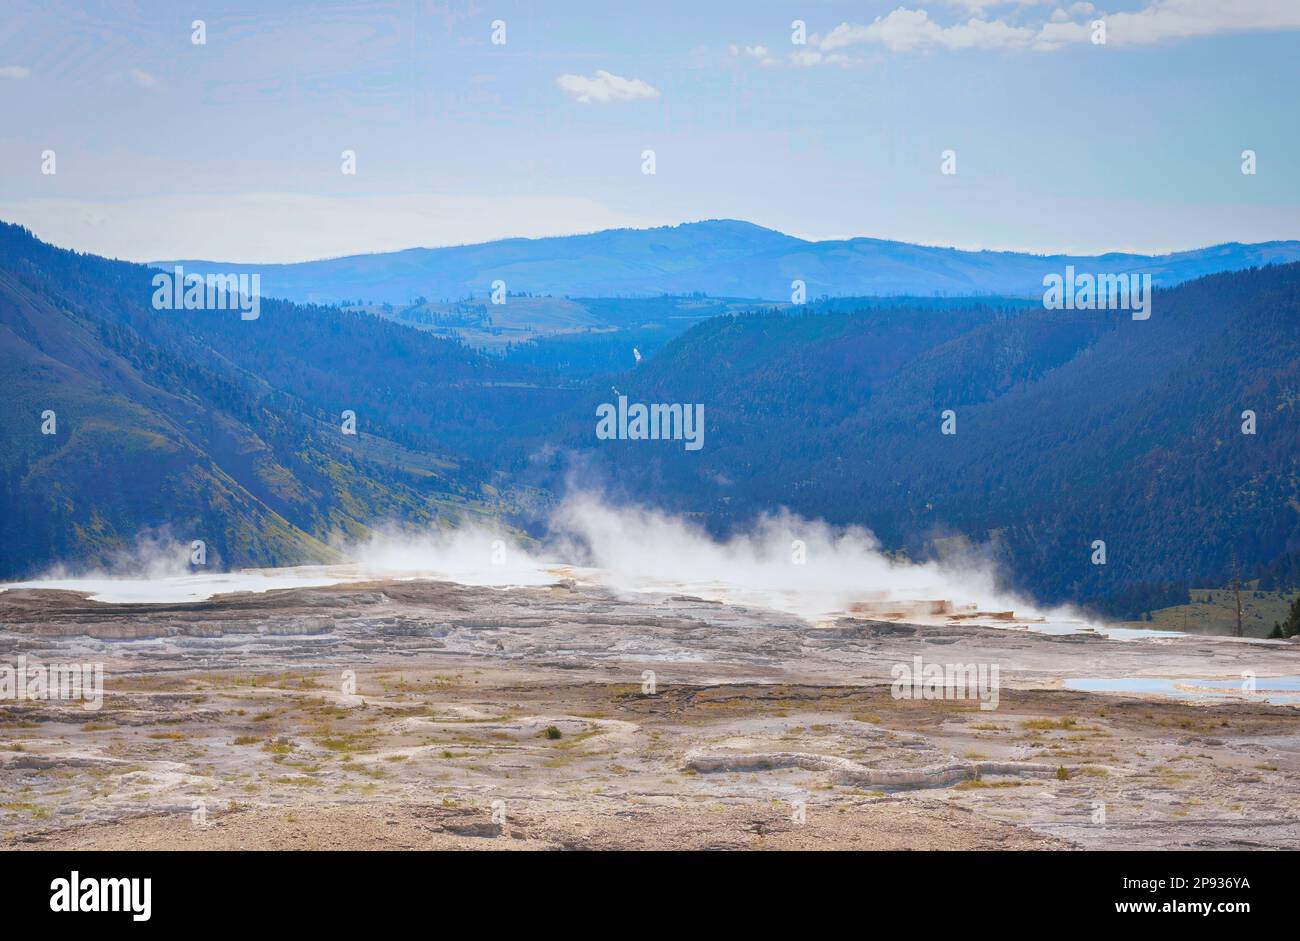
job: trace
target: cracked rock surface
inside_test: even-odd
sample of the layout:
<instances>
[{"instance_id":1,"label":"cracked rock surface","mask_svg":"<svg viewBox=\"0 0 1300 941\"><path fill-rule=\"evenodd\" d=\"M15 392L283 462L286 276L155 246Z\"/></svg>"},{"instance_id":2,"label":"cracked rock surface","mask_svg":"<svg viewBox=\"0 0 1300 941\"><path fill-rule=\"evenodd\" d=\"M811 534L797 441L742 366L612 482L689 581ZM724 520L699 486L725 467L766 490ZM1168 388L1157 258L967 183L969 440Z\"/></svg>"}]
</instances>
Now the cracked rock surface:
<instances>
[{"instance_id":1,"label":"cracked rock surface","mask_svg":"<svg viewBox=\"0 0 1300 941\"><path fill-rule=\"evenodd\" d=\"M1079 635L1055 636L974 624L909 624L844 617L815 625L785 614L668 594L624 597L583 584L497 589L427 581L389 581L231 595L186 604L101 604L74 592L22 589L0 592L0 662L103 663L103 708L65 701L0 701L0 845L12 848L952 848L1300 847L1300 709L1245 698L1209 703L1065 691L1066 677L1158 676L1193 679L1300 674L1300 646L1196 637L1119 640ZM918 657L940 664L997 664L1001 683L995 708L974 699L896 699L890 694L891 670Z\"/></svg>"}]
</instances>

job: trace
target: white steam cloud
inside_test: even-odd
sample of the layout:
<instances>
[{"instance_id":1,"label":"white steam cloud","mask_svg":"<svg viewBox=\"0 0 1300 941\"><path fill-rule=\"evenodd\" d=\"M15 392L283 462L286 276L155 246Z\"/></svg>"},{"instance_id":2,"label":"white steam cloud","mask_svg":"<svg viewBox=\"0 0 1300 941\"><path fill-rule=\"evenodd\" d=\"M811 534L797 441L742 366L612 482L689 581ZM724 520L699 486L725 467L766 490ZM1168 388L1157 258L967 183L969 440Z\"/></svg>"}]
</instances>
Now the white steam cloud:
<instances>
[{"instance_id":1,"label":"white steam cloud","mask_svg":"<svg viewBox=\"0 0 1300 941\"><path fill-rule=\"evenodd\" d=\"M1082 623L1078 614L1064 609L1040 612L1029 602L999 589L994 564L978 557L916 563L891 559L868 530L858 527L838 528L783 512L760 519L750 530L721 541L682 517L643 508L612 505L592 494L575 494L552 514L550 539L540 545L503 526L481 521L452 529L376 532L365 542L343 548L349 564L218 573L196 572L186 564L185 547L164 538L148 537L109 571L71 577L62 571L21 586L91 591L95 601L163 601L198 600L233 591L257 591L378 579L436 579L477 586L502 587L549 585L566 578L624 594L646 593L684 594L717 601L784 612L813 621L844 615L915 620L1001 615L1014 611L1018 624L1033 619Z\"/></svg>"},{"instance_id":2,"label":"white steam cloud","mask_svg":"<svg viewBox=\"0 0 1300 941\"><path fill-rule=\"evenodd\" d=\"M580 496L565 502L557 515L561 525L589 547L591 562L611 587L626 591L674 589L716 600L774 608L810 619L847 610L855 604L883 610L891 605L946 601L957 606L993 610L1025 609L1026 605L998 592L992 564L973 560L960 564L895 562L882 552L874 535L859 526L837 530L820 521L807 521L788 513L764 517L748 532L720 542L681 518L649 510L611 507L593 496Z\"/></svg>"},{"instance_id":3,"label":"white steam cloud","mask_svg":"<svg viewBox=\"0 0 1300 941\"><path fill-rule=\"evenodd\" d=\"M432 576L466 585L508 587L552 584L557 580L554 571L555 561L547 562L521 541L518 534L504 527L488 523L474 523L457 528L414 534L388 531L375 533L368 542L344 551L371 577L423 577Z\"/></svg>"},{"instance_id":4,"label":"white steam cloud","mask_svg":"<svg viewBox=\"0 0 1300 941\"><path fill-rule=\"evenodd\" d=\"M167 528L146 530L139 535L133 544L108 553L106 561L103 565L84 567L56 564L42 579L66 581L80 579L108 580L120 578L132 578L154 580L171 578L189 574L190 545L174 537Z\"/></svg>"},{"instance_id":5,"label":"white steam cloud","mask_svg":"<svg viewBox=\"0 0 1300 941\"><path fill-rule=\"evenodd\" d=\"M642 508L613 506L588 493L569 497L552 515L552 538L544 545L524 545L508 530L479 525L417 535L385 533L352 550L349 555L371 575L439 577L464 584L498 586L551 584L564 577L605 587L622 594L649 592L686 594L717 601L778 610L811 620L852 612L863 615L918 617L1015 611L1019 617L1057 616L1074 619L1068 611L1040 612L1028 602L998 589L995 566L974 556L957 561L914 563L890 559L870 532L860 527L838 528L785 513L762 518L750 531L721 541L681 517Z\"/></svg>"}]
</instances>

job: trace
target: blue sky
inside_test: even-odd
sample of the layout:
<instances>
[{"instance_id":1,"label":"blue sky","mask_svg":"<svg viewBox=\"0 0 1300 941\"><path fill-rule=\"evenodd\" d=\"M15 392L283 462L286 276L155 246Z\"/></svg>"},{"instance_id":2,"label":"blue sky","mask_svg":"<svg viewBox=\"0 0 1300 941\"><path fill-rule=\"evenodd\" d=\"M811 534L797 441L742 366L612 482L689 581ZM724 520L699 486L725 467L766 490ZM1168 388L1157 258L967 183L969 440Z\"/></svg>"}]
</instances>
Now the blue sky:
<instances>
[{"instance_id":1,"label":"blue sky","mask_svg":"<svg viewBox=\"0 0 1300 941\"><path fill-rule=\"evenodd\" d=\"M21 222L55 243L123 258L204 257L236 261L287 261L360 252L731 217L811 238L867 236L964 247L1045 251L1172 250L1220 242L1300 238L1300 0L1129 0L1108 4L955 0L871 2L503 2L285 3L70 3L6 0L0 44L0 219ZM1257 152L1258 173L1241 174L1241 151ZM191 43L191 20L205 20L207 44ZM957 174L941 174L941 153L956 151ZM340 172L343 150L356 151L356 175ZM506 21L506 44L491 43L492 21ZM1091 43L1093 20L1108 25L1105 45ZM807 43L791 43L794 20L806 22ZM56 174L40 172L45 150L56 152ZM656 174L641 173L646 149L655 150Z\"/></svg>"}]
</instances>

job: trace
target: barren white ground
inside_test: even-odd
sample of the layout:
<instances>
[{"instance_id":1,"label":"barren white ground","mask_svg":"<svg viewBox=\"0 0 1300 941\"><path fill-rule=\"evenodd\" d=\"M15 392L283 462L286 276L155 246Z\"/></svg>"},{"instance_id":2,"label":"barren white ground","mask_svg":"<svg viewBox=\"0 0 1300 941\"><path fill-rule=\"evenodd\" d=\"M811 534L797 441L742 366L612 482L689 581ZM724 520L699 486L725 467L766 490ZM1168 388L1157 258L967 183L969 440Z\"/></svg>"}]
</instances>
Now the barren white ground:
<instances>
[{"instance_id":1,"label":"barren white ground","mask_svg":"<svg viewBox=\"0 0 1300 941\"><path fill-rule=\"evenodd\" d=\"M0 663L103 662L106 700L96 712L68 702L0 701L0 844L10 848L545 848L549 847L908 848L1300 847L1300 822L1293 797L1300 782L1300 712L1294 704L1300 644L1169 635L1104 635L1073 626L875 604L814 619L687 594L615 592L572 570L507 589L407 577L366 580L359 574L290 572L288 585L196 585L162 601L94 601L85 584L0 591ZM891 669L918 656L926 663L997 665L1001 684L996 709L981 709L978 700L907 700L891 696ZM1094 693L1063 688L1084 679L1121 687L1134 677L1168 679L1173 696Z\"/></svg>"}]
</instances>

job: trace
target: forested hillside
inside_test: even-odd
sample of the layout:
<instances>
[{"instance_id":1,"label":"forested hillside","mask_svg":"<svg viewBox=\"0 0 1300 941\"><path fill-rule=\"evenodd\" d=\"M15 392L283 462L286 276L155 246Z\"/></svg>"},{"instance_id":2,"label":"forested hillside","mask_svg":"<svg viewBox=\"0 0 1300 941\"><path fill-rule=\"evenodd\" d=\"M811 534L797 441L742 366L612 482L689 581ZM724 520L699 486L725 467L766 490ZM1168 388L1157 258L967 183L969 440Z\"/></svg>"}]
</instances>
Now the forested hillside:
<instances>
[{"instance_id":1,"label":"forested hillside","mask_svg":"<svg viewBox=\"0 0 1300 941\"><path fill-rule=\"evenodd\" d=\"M929 553L936 538L961 533L1001 555L1014 582L1046 600L1087 600L1126 614L1178 598L1187 584L1223 584L1234 552L1248 576L1290 580L1300 539L1300 264L1207 277L1156 295L1151 320L1134 322L1126 312L1071 312L987 306L952 309L894 307L850 312L764 313L715 319L686 332L649 361L610 380L633 402L703 402L706 410L706 446L694 453L673 442L618 441L587 448L583 472L631 499L643 493L725 530L781 505L810 518L869 525L889 545ZM1107 565L1092 565L1092 542L1106 541ZM941 413L955 412L956 435L941 434ZM1256 434L1241 433L1246 409L1256 414ZM578 448L591 431L578 424L570 435ZM590 407L611 397L607 388L591 391Z\"/></svg>"},{"instance_id":2,"label":"forested hillside","mask_svg":"<svg viewBox=\"0 0 1300 941\"><path fill-rule=\"evenodd\" d=\"M334 557L334 544L388 521L453 523L469 514L493 513L542 533L548 504L576 487L681 512L723 533L783 507L809 518L871 527L886 547L926 558L958 536L1001 559L1009 581L1045 601L1083 601L1124 616L1186 599L1186 587L1225 584L1234 555L1244 576L1270 588L1294 585L1300 577L1300 263L1216 274L1155 293L1150 320L1134 321L1127 311L1050 311L1021 299L829 298L801 307L713 315L671 339L659 325L682 310L734 309L735 302L701 297L587 299L581 304L611 321L612 329L545 339L495 356L370 313L263 300L259 318L244 322L235 311L153 310L150 268L54 249L14 226L0 226L0 378L11 410L0 452L0 575L31 574L59 561L102 564L149 533L207 541L215 565L284 564ZM621 395L634 402L704 404L705 446L692 452L679 441L597 440L596 407ZM355 411L357 436L340 430L343 412ZM57 434L41 434L46 411L57 415ZM1096 540L1106 542L1106 565L1092 564ZM942 434L942 414L950 409L957 433ZM1245 411L1254 412L1255 434L1242 434Z\"/></svg>"},{"instance_id":3,"label":"forested hillside","mask_svg":"<svg viewBox=\"0 0 1300 941\"><path fill-rule=\"evenodd\" d=\"M488 466L459 450L466 442L496 439L545 395L524 371L444 341L372 317L266 301L257 320L243 321L236 311L153 310L149 268L54 249L15 226L0 226L0 379L11 411L0 453L0 572L7 576L35 573L60 560L75 565L106 564L145 534L207 543L212 566L268 565L336 558L330 541L363 534L368 526L394 519L428 521L499 510ZM342 434L342 411L355 411L358 435ZM44 413L54 412L55 434L42 434Z\"/></svg>"}]
</instances>

